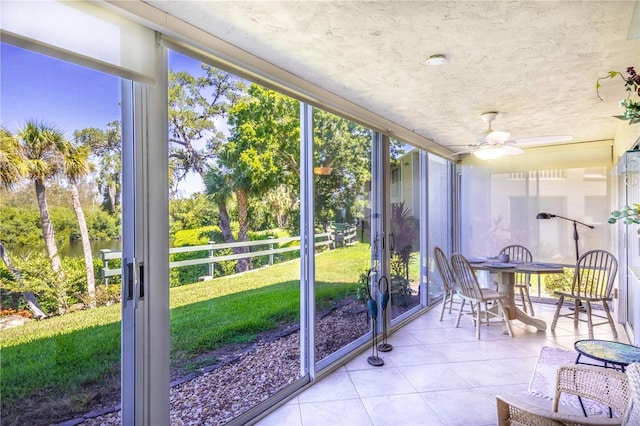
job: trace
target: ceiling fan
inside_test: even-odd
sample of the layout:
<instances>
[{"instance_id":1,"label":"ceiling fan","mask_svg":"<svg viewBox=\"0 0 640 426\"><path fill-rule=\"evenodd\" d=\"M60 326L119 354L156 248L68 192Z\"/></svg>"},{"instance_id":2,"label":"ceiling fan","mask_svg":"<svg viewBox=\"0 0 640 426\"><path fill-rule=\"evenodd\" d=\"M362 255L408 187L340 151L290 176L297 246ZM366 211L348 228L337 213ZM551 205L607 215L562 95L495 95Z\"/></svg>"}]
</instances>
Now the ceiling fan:
<instances>
[{"instance_id":1,"label":"ceiling fan","mask_svg":"<svg viewBox=\"0 0 640 426\"><path fill-rule=\"evenodd\" d=\"M489 126L486 131L477 135L474 143L466 145L467 149L455 153L452 155L471 153L477 157L484 160L489 160L499 158L505 155L518 155L524 152L516 143L522 145L535 145L553 142L562 142L571 140L573 136L543 136L509 140L510 133L505 131L493 130L491 124L497 116L498 112L486 112L481 115L481 119Z\"/></svg>"}]
</instances>

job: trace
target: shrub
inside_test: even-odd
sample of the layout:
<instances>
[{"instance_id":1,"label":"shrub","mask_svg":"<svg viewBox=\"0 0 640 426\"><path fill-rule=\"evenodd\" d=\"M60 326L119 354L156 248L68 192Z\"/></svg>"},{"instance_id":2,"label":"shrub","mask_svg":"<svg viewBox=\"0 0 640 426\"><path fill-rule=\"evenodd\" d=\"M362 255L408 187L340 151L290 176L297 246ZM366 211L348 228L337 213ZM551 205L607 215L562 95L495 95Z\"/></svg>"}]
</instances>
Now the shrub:
<instances>
[{"instance_id":1,"label":"shrub","mask_svg":"<svg viewBox=\"0 0 640 426\"><path fill-rule=\"evenodd\" d=\"M47 255L32 252L27 255L13 258L14 266L21 272L22 278L19 282L12 274L0 274L0 286L12 292L19 293L26 291L32 292L37 296L38 302L47 314L66 313L71 305L78 303L84 303L82 299L87 287L86 275L84 265L84 260L80 258L62 258L62 267L64 274L64 279L52 270Z\"/></svg>"},{"instance_id":2,"label":"shrub","mask_svg":"<svg viewBox=\"0 0 640 426\"><path fill-rule=\"evenodd\" d=\"M545 290L548 294L553 295L554 291L569 291L571 290L574 272L574 268L564 268L563 274L546 274L544 277L544 286Z\"/></svg>"},{"instance_id":3,"label":"shrub","mask_svg":"<svg viewBox=\"0 0 640 426\"><path fill-rule=\"evenodd\" d=\"M366 304L369 298L370 294L370 281L369 283L371 269L363 269L359 276L358 286L356 292L356 298L360 303Z\"/></svg>"},{"instance_id":4,"label":"shrub","mask_svg":"<svg viewBox=\"0 0 640 426\"><path fill-rule=\"evenodd\" d=\"M407 277L407 270L408 266L404 261L400 255L396 254L391 257L390 262L391 277L389 285L390 285L391 300L393 306L407 306L409 296L413 295L413 290L410 285L411 281Z\"/></svg>"}]
</instances>

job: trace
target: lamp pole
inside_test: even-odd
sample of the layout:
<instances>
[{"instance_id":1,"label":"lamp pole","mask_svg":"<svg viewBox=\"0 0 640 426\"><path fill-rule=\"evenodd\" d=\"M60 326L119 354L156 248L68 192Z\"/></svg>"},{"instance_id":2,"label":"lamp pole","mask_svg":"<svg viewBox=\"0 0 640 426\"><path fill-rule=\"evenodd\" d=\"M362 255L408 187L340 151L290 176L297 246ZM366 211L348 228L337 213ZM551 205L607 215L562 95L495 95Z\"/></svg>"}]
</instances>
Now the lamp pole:
<instances>
[{"instance_id":1,"label":"lamp pole","mask_svg":"<svg viewBox=\"0 0 640 426\"><path fill-rule=\"evenodd\" d=\"M544 213L540 212L536 217L538 219L549 219L557 217L565 220L573 222L573 226L574 230L573 237L575 245L576 261L579 259L579 243L578 245L579 236L577 228L577 224L580 224L594 230L594 226L586 224L577 220L568 218L558 215L548 213Z\"/></svg>"}]
</instances>

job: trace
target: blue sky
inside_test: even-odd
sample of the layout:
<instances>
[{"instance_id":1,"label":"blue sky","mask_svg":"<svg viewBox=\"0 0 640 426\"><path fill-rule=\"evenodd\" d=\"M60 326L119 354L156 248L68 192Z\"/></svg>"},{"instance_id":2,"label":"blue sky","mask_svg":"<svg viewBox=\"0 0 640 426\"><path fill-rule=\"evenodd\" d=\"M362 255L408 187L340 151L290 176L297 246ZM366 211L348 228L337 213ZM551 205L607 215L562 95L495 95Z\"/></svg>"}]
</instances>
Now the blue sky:
<instances>
[{"instance_id":1,"label":"blue sky","mask_svg":"<svg viewBox=\"0 0 640 426\"><path fill-rule=\"evenodd\" d=\"M6 44L2 43L0 47L0 124L11 131L17 131L28 119L35 119L53 125L63 132L68 139L72 139L73 131L91 127L105 129L110 122L120 120L120 78ZM170 68L177 70L186 70L195 75L200 73L200 63L192 59L170 51L169 58ZM187 182L180 185L180 189L187 195L196 190L202 190L202 184L199 176L190 176Z\"/></svg>"},{"instance_id":2,"label":"blue sky","mask_svg":"<svg viewBox=\"0 0 640 426\"><path fill-rule=\"evenodd\" d=\"M3 43L0 47L0 86L2 90L0 98L1 124L10 130L15 131L29 119L35 119L54 125L65 133L68 138L72 137L73 131L89 127L106 128L107 123L120 119L120 80L116 77L55 59Z\"/></svg>"}]
</instances>

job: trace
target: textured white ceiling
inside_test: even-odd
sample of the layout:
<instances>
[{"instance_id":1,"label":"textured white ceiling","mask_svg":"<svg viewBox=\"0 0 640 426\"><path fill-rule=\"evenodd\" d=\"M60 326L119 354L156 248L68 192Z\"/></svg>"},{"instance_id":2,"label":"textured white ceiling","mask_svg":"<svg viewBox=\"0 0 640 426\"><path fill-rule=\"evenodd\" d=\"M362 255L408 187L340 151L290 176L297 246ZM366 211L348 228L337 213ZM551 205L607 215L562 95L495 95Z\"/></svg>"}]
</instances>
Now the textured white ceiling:
<instances>
[{"instance_id":1,"label":"textured white ceiling","mask_svg":"<svg viewBox=\"0 0 640 426\"><path fill-rule=\"evenodd\" d=\"M622 79L603 81L603 102L596 97L595 80L611 70L624 72L629 65L640 71L640 39L627 40L635 1L322 1L151 1L147 3L380 115L456 151L486 129L479 115L487 111L498 111L499 115L493 124L494 129L510 131L512 139L552 135L572 135L575 142L612 139L618 126L628 124L611 117L623 112L618 103L625 95ZM432 54L445 54L449 62L437 67L426 65L424 60Z\"/></svg>"}]
</instances>

